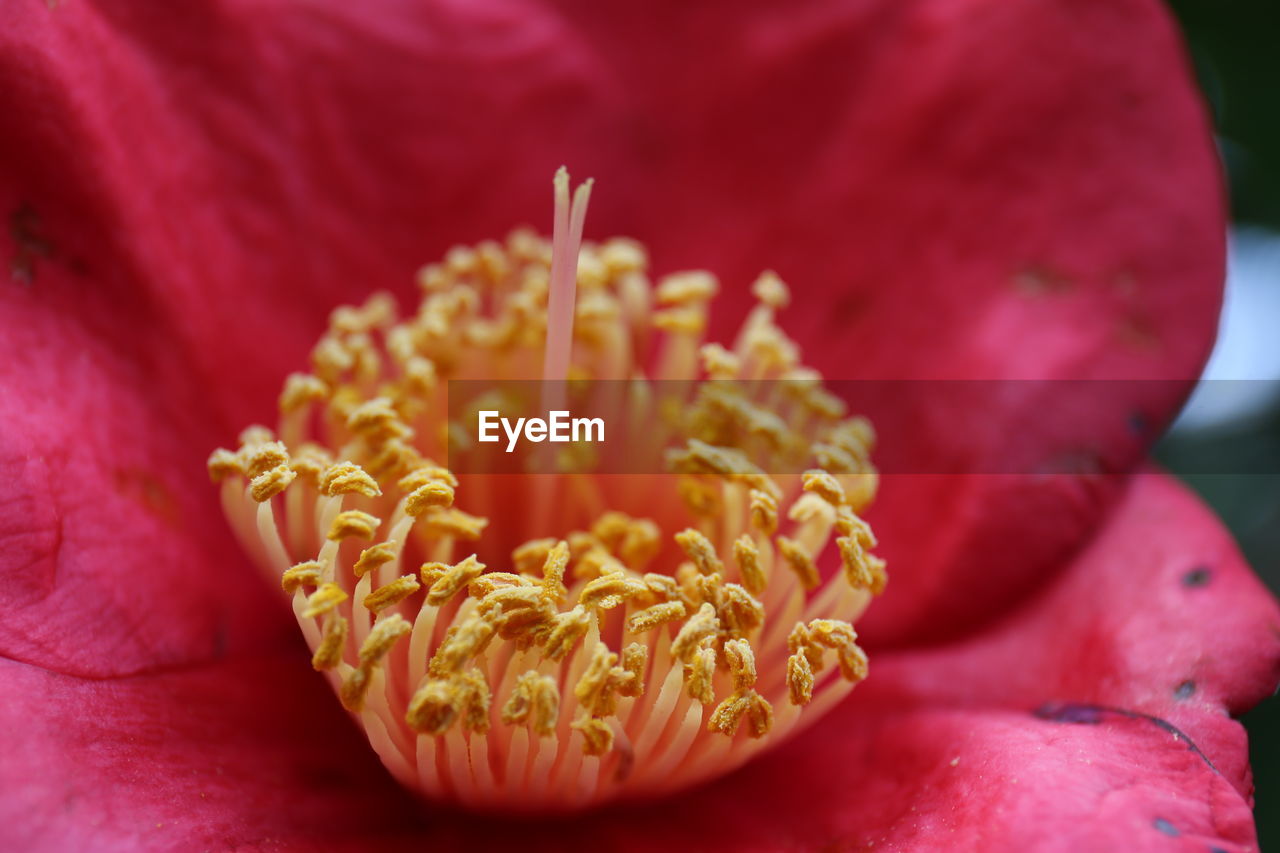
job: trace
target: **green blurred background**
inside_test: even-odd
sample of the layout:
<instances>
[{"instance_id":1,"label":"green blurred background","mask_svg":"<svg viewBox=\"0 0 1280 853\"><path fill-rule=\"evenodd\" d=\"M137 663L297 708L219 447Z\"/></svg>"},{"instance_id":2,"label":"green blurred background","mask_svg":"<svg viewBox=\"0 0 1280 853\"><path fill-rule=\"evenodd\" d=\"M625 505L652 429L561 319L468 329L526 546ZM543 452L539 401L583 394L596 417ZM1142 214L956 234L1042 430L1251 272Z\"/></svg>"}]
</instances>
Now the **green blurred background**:
<instances>
[{"instance_id":1,"label":"green blurred background","mask_svg":"<svg viewBox=\"0 0 1280 853\"><path fill-rule=\"evenodd\" d=\"M1280 471L1280 399L1275 399L1280 377L1280 4L1274 0L1173 0L1170 4L1182 24L1203 90L1213 110L1231 187L1233 220L1230 270L1221 337L1205 376L1222 380L1274 380L1270 382L1213 382L1194 397L1178 423L1157 449L1157 458L1195 488L1227 522L1248 559L1271 589L1280 593L1280 474L1194 474L1205 471ZM1249 731L1256 786L1256 810L1261 849L1280 850L1280 698L1271 698L1243 718Z\"/></svg>"}]
</instances>

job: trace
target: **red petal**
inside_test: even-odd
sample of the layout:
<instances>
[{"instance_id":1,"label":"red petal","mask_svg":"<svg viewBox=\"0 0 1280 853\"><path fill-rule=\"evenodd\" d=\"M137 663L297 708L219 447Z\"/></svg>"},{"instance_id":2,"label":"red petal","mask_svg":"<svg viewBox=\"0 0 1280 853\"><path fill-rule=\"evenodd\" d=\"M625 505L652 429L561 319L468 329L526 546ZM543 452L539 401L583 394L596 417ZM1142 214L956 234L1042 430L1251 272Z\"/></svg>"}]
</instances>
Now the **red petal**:
<instances>
[{"instance_id":1,"label":"red petal","mask_svg":"<svg viewBox=\"0 0 1280 853\"><path fill-rule=\"evenodd\" d=\"M232 424L270 417L269 399L286 369L299 366L328 309L378 286L407 291L414 267L455 240L488 237L524 220L547 221L547 176L562 160L600 179L591 232L628 231L650 242L661 268L704 264L724 274L732 306L759 268L777 267L799 294L787 321L816 360L837 375L905 377L1193 377L1212 337L1223 262L1223 213L1210 134L1165 11L1153 1L1013 4L976 0L805 3L725 15L676 3L639 10L484 1L458 4L360 6L278 3L191 5L161 16L146 4L25 4L0 33L1 108L16 121L0 147L0 205L37 213L56 257L35 260L41 289L69 265L94 289L145 307L150 323L170 328L197 376L216 378L205 394ZM969 628L1024 594L1078 543L1112 493L1069 481L1017 487L956 479L931 487L951 511L930 537L886 536L896 583L869 627L881 642L928 639ZM1158 427L1181 394L1148 395L1134 385L1118 407L1080 413L1065 435L1066 451L1104 460L1133 439L1118 425L1136 415ZM1013 428L1058 453L1037 422L1038 388L987 411L973 441L997 448ZM912 524L920 493L886 487L881 514L893 534ZM1075 519L1037 537L1016 538L1035 512ZM938 595L983 582L983 596ZM65 300L79 313L100 307L93 298Z\"/></svg>"},{"instance_id":2,"label":"red petal","mask_svg":"<svg viewBox=\"0 0 1280 853\"><path fill-rule=\"evenodd\" d=\"M77 680L11 664L0 667L7 702L0 710L0 785L15 794L0 800L0 838L22 848L146 846L150 848L255 845L347 847L431 845L436 851L506 846L532 850L613 849L797 850L868 845L922 849L1168 849L1172 835L1237 851L1254 845L1243 734L1224 712L1242 710L1274 685L1280 665L1277 607L1245 567L1221 528L1178 486L1159 476L1143 476L1086 554L1046 593L1008 621L962 646L872 659L872 678L813 730L727 779L662 802L609 809L573 819L530 822L470 818L444 809L414 806L377 764L361 735L343 722L322 681L308 670L305 652L109 682Z\"/></svg>"}]
</instances>

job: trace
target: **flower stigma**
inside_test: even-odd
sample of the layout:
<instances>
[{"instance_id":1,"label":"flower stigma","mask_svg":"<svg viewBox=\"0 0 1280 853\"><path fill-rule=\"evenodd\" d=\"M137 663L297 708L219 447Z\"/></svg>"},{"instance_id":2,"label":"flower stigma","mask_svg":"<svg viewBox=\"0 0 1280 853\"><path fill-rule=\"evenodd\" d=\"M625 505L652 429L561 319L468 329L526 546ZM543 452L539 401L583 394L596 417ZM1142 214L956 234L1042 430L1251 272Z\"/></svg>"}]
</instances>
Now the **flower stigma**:
<instances>
[{"instance_id":1,"label":"flower stigma","mask_svg":"<svg viewBox=\"0 0 1280 853\"><path fill-rule=\"evenodd\" d=\"M718 281L708 272L680 272L651 281L646 249L630 239L582 242L590 181L570 196L568 173L556 174L552 240L519 228L504 241L456 247L420 272L421 305L403 320L388 293L336 310L311 355L311 370L285 379L277 428L248 427L235 450L219 449L208 460L227 518L248 553L283 587L313 658L385 764L404 785L434 799L499 811L569 811L616 799L661 795L728 772L817 719L866 677L868 664L853 625L887 580L871 529L860 516L877 491L871 424L847 413L774 320L790 298L783 281L767 271L753 285L756 304L730 347L703 340ZM722 400L692 428L670 474L500 476L454 472L435 461L447 458L446 384L450 379L523 380L544 379L544 411L556 409L563 379L789 381L790 394ZM804 458L803 473L770 476L758 462L762 447L787 447ZM824 553L843 570L823 573Z\"/></svg>"}]
</instances>

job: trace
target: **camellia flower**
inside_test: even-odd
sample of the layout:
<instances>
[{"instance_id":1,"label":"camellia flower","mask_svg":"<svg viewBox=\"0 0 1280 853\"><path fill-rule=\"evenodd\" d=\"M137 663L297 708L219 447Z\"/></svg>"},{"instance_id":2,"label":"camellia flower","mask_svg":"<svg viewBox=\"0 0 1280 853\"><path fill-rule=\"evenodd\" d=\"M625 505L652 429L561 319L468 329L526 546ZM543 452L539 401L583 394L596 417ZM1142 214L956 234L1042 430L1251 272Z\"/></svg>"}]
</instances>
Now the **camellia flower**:
<instances>
[{"instance_id":1,"label":"camellia flower","mask_svg":"<svg viewBox=\"0 0 1280 853\"><path fill-rule=\"evenodd\" d=\"M0 839L8 849L408 848L797 849L1250 849L1254 844L1244 732L1231 718L1271 691L1277 679L1277 611L1214 518L1168 476L1136 465L1194 377L1211 343L1223 263L1223 211L1210 135L1172 28L1155 2L838 2L718 9L690 4L183 3L159 13L146 4L64 1L15 6L0 33L0 97L7 120L0 171L11 278L0 290L1 605ZM343 409L336 428L408 447L401 386L382 387L397 346L362 348L358 337L387 325L380 288L406 298L421 262L446 257L423 284L499 257L521 259L520 243L482 244L545 216L546 177L564 161L601 180L587 233L642 238L668 312L663 331L725 341L763 310L825 378L1186 380L1118 383L1107 402L1044 419L1046 382L1015 382L980 411L943 393L904 398L875 420L876 431L943 460L939 475L885 475L866 514L893 579L853 629L847 625L880 582L856 482L814 473L789 494L835 528L867 589L829 585L805 629L825 642L731 633L728 585L774 613L773 583L807 576L803 530L762 589L728 542L660 528L697 595L662 641L597 650L590 624L572 651L605 687L560 694L552 721L536 666L486 664L493 752L527 768L521 789L470 775L481 687L442 657L412 718L378 730L389 685L414 700L413 638L392 620L452 581L475 583L462 553L447 553L416 575L373 550L403 523L470 525L465 485L414 461L390 484L371 456L346 470L301 449L302 421L282 422L283 451L258 430L218 461L234 530L281 509L283 539L243 537L272 566L275 544L322 544L348 502L386 500L376 540L332 548L368 588L327 587L324 559L288 575L313 650L235 540L205 474L208 451L275 413L277 391L347 304L311 363L326 394L367 367L370 391ZM523 639L514 608L458 588L441 606L491 614L503 655L535 655L612 563L556 586L561 559L630 562L653 538L636 507L570 541L571 526L528 548L507 589L550 591L545 633ZM654 718L664 700L658 672L694 727L610 723L621 707ZM640 272L635 245L603 241L586 257L614 276ZM667 272L707 268L721 283L713 305L680 315L707 278L662 286ZM558 507L490 495L491 530ZM624 605L634 614L680 600L653 578ZM543 725L576 760L542 765ZM1037 471L1078 473L985 474L1010 451ZM826 548L811 568L839 582L840 548ZM412 779L394 758L411 736L418 769ZM543 264L547 248L526 234L524 267ZM617 790L625 736L635 790ZM332 542L374 523L351 514ZM286 409L321 386L298 378ZM712 702L698 699L699 666L710 675ZM311 663L331 674L354 723ZM267 511L243 503L247 475ZM322 488L316 524L300 524ZM784 740L798 713L809 729ZM545 270L553 296L565 277Z\"/></svg>"}]
</instances>

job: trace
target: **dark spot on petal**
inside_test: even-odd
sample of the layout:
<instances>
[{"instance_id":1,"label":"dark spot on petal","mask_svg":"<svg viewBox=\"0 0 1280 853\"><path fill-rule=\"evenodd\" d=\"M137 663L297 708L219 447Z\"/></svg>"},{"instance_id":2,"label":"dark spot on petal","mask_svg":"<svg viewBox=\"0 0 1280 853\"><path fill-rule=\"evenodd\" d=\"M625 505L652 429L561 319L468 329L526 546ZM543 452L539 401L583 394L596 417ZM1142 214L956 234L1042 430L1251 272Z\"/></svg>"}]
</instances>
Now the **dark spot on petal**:
<instances>
[{"instance_id":1,"label":"dark spot on petal","mask_svg":"<svg viewBox=\"0 0 1280 853\"><path fill-rule=\"evenodd\" d=\"M1103 719L1104 710L1095 706L1083 705L1068 703L1048 703L1036 709L1033 713L1039 718L1059 722L1075 724L1098 724Z\"/></svg>"},{"instance_id":2,"label":"dark spot on petal","mask_svg":"<svg viewBox=\"0 0 1280 853\"><path fill-rule=\"evenodd\" d=\"M1212 571L1209 567L1200 566L1189 571L1183 575L1182 580L1183 585L1187 587L1193 588L1206 586L1212 580Z\"/></svg>"},{"instance_id":3,"label":"dark spot on petal","mask_svg":"<svg viewBox=\"0 0 1280 853\"><path fill-rule=\"evenodd\" d=\"M1174 691L1174 695L1176 699L1183 700L1190 698L1196 692L1196 683L1192 680L1188 679L1178 684Z\"/></svg>"},{"instance_id":4,"label":"dark spot on petal","mask_svg":"<svg viewBox=\"0 0 1280 853\"><path fill-rule=\"evenodd\" d=\"M1215 846L1209 847L1209 853L1228 853L1230 852L1222 848Z\"/></svg>"},{"instance_id":5,"label":"dark spot on petal","mask_svg":"<svg viewBox=\"0 0 1280 853\"><path fill-rule=\"evenodd\" d=\"M1171 837L1179 837L1181 833L1171 822L1163 818L1155 818L1152 825L1161 833Z\"/></svg>"},{"instance_id":6,"label":"dark spot on petal","mask_svg":"<svg viewBox=\"0 0 1280 853\"><path fill-rule=\"evenodd\" d=\"M1151 424L1146 414L1140 411L1134 411L1129 415L1128 424L1130 431L1136 435L1141 436L1146 436L1150 430Z\"/></svg>"},{"instance_id":7,"label":"dark spot on petal","mask_svg":"<svg viewBox=\"0 0 1280 853\"><path fill-rule=\"evenodd\" d=\"M181 524L181 512L173 495L163 483L153 474L141 469L118 469L115 473L116 486L121 493L129 495L156 517L175 527Z\"/></svg>"},{"instance_id":8,"label":"dark spot on petal","mask_svg":"<svg viewBox=\"0 0 1280 853\"><path fill-rule=\"evenodd\" d=\"M1155 716L1122 708L1081 703L1063 702L1049 702L1031 712L1036 716L1046 720L1071 724L1084 724L1093 725L1116 720L1130 720L1150 724L1169 734L1174 741L1184 743L1189 750L1203 761L1215 773L1219 772L1210 760L1186 734L1166 720Z\"/></svg>"},{"instance_id":9,"label":"dark spot on petal","mask_svg":"<svg viewBox=\"0 0 1280 853\"><path fill-rule=\"evenodd\" d=\"M1118 272L1112 277L1111 284L1116 293L1128 297L1132 296L1136 293L1137 287L1136 279L1133 273L1127 270L1123 270Z\"/></svg>"},{"instance_id":10,"label":"dark spot on petal","mask_svg":"<svg viewBox=\"0 0 1280 853\"><path fill-rule=\"evenodd\" d=\"M1117 336L1121 343L1131 348L1149 353L1153 353L1160 348L1160 341L1157 330L1153 323L1144 316L1135 315L1130 317L1121 319L1117 330Z\"/></svg>"},{"instance_id":11,"label":"dark spot on petal","mask_svg":"<svg viewBox=\"0 0 1280 853\"><path fill-rule=\"evenodd\" d=\"M1031 266L1014 275L1013 283L1017 290L1030 297L1034 297L1068 293L1074 288L1074 284L1069 277L1062 273L1046 266Z\"/></svg>"},{"instance_id":12,"label":"dark spot on petal","mask_svg":"<svg viewBox=\"0 0 1280 853\"><path fill-rule=\"evenodd\" d=\"M27 203L21 203L9 216L9 231L15 247L13 258L11 262L11 273L13 280L28 286L35 278L37 260L52 257L54 251L52 245L44 235L39 217L33 208Z\"/></svg>"}]
</instances>

